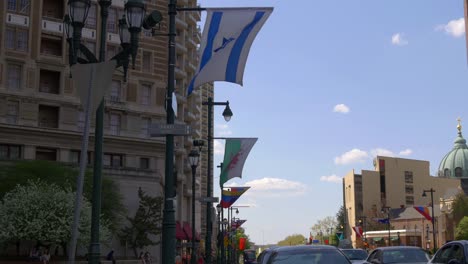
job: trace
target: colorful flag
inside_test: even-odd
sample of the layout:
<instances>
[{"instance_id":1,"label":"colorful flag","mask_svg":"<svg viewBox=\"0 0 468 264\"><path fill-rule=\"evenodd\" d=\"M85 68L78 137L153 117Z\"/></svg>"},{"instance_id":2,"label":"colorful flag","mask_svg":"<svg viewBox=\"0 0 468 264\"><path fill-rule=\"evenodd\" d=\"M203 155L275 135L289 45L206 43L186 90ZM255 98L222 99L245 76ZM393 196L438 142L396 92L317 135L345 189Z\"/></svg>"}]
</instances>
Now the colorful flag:
<instances>
[{"instance_id":1,"label":"colorful flag","mask_svg":"<svg viewBox=\"0 0 468 264\"><path fill-rule=\"evenodd\" d=\"M222 208L228 208L237 201L237 200L243 193L247 191L250 187L231 187L230 190L223 190L222 193L222 198L220 203Z\"/></svg>"},{"instance_id":2,"label":"colorful flag","mask_svg":"<svg viewBox=\"0 0 468 264\"><path fill-rule=\"evenodd\" d=\"M248 220L241 220L240 219L236 220L236 221L232 223L232 227L235 229L238 229L241 225L247 221Z\"/></svg>"},{"instance_id":3,"label":"colorful flag","mask_svg":"<svg viewBox=\"0 0 468 264\"><path fill-rule=\"evenodd\" d=\"M354 226L353 229L356 233L357 238L358 237L362 237L363 233L363 228L360 226Z\"/></svg>"},{"instance_id":4,"label":"colorful flag","mask_svg":"<svg viewBox=\"0 0 468 264\"><path fill-rule=\"evenodd\" d=\"M432 221L432 218L429 212L429 208L428 207L420 206L414 206L414 209L426 218L427 220Z\"/></svg>"},{"instance_id":5,"label":"colorful flag","mask_svg":"<svg viewBox=\"0 0 468 264\"><path fill-rule=\"evenodd\" d=\"M251 7L239 8L208 8L205 26L203 31L200 50L201 52L201 58L197 71L188 88L188 95L198 86L211 81L225 81L235 83L242 85L243 74L249 51L252 44L257 34L272 12L274 8L270 7L255 8Z\"/></svg>"},{"instance_id":6,"label":"colorful flag","mask_svg":"<svg viewBox=\"0 0 468 264\"><path fill-rule=\"evenodd\" d=\"M220 185L222 189L224 183L233 178L236 177L242 178L242 170L247 157L250 151L257 140L257 138L227 138L225 145L225 151L223 163L222 170L220 177Z\"/></svg>"}]
</instances>

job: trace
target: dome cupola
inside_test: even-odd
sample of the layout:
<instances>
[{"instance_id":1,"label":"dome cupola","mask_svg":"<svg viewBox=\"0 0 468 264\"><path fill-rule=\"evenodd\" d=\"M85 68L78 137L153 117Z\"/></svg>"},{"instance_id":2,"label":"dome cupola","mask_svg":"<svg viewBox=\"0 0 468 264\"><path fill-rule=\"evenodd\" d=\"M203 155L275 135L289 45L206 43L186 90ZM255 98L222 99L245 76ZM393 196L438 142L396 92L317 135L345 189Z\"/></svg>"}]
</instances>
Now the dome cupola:
<instances>
[{"instance_id":1,"label":"dome cupola","mask_svg":"<svg viewBox=\"0 0 468 264\"><path fill-rule=\"evenodd\" d=\"M462 133L461 119L458 117L458 126L457 124L458 135L454 142L454 147L450 152L446 154L440 163L438 171L438 176L448 178L468 178L468 147L466 144L466 140L463 138Z\"/></svg>"}]
</instances>

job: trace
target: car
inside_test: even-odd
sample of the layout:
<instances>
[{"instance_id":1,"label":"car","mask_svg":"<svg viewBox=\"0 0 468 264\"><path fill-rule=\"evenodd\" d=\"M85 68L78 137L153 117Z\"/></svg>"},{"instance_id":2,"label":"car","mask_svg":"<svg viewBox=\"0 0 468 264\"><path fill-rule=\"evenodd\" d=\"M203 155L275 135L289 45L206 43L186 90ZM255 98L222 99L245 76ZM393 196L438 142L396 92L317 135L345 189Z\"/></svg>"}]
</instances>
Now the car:
<instances>
[{"instance_id":1,"label":"car","mask_svg":"<svg viewBox=\"0 0 468 264\"><path fill-rule=\"evenodd\" d=\"M260 264L266 264L269 258L273 252L273 249L278 247L276 246L274 246L263 250L258 256L257 259L257 263Z\"/></svg>"},{"instance_id":2,"label":"car","mask_svg":"<svg viewBox=\"0 0 468 264\"><path fill-rule=\"evenodd\" d=\"M312 245L299 245L297 246L284 246L272 249L271 255L266 263L267 264L351 264L351 261L337 248L333 246L322 245L318 246Z\"/></svg>"},{"instance_id":3,"label":"car","mask_svg":"<svg viewBox=\"0 0 468 264\"><path fill-rule=\"evenodd\" d=\"M369 255L365 263L374 264L390 264L388 263L397 264L402 264L400 263L409 264L425 264L429 261L429 257L426 252L422 249L418 247L410 246L390 246L388 247L380 247L373 250Z\"/></svg>"},{"instance_id":4,"label":"car","mask_svg":"<svg viewBox=\"0 0 468 264\"><path fill-rule=\"evenodd\" d=\"M244 264L255 264L257 263L256 258L256 251L252 249L247 249L243 251L243 258Z\"/></svg>"},{"instance_id":5,"label":"car","mask_svg":"<svg viewBox=\"0 0 468 264\"><path fill-rule=\"evenodd\" d=\"M361 264L365 263L368 256L367 252L365 250L361 249L341 249L342 252L350 259L353 264Z\"/></svg>"},{"instance_id":6,"label":"car","mask_svg":"<svg viewBox=\"0 0 468 264\"><path fill-rule=\"evenodd\" d=\"M458 240L456 241L452 241L445 244L436 252L432 258L427 264L466 264L468 260L468 240Z\"/></svg>"}]
</instances>

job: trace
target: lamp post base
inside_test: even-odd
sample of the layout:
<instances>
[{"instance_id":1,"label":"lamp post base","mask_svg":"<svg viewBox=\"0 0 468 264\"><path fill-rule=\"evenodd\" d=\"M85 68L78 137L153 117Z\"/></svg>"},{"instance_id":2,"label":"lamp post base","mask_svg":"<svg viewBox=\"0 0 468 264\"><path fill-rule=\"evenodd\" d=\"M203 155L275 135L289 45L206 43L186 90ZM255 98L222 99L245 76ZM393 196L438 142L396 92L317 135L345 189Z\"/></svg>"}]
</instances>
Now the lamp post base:
<instances>
[{"instance_id":1,"label":"lamp post base","mask_svg":"<svg viewBox=\"0 0 468 264\"><path fill-rule=\"evenodd\" d=\"M100 262L100 244L98 243L91 243L90 246L90 248L88 256L88 263L91 264L99 264Z\"/></svg>"}]
</instances>

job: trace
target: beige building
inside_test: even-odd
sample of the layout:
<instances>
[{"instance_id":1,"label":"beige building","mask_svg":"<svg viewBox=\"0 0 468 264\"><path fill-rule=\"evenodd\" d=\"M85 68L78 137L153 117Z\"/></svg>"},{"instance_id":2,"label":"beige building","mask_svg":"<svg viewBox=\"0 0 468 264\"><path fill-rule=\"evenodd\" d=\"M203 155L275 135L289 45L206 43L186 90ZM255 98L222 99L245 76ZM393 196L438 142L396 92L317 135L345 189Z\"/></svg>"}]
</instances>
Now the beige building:
<instances>
[{"instance_id":1,"label":"beige building","mask_svg":"<svg viewBox=\"0 0 468 264\"><path fill-rule=\"evenodd\" d=\"M62 22L64 16L68 9L66 0L0 0L0 89L0 159L5 160L27 159L50 160L78 165L84 119L83 108L77 93L78 87L73 87L69 74L68 47ZM124 82L121 68L115 71L110 89L105 98L104 145L104 174L117 182L124 197L124 204L129 210L132 215L138 205L137 189L141 186L148 194L162 197L164 182L165 138L149 138L149 125L155 122L166 123L165 101L167 80L167 37L151 35L151 31L142 30L135 69L129 69L127 82ZM175 170L177 174L177 202L176 219L182 224L191 222L191 200L196 198L191 192L191 172L187 157L192 145L192 139L207 139L207 109L202 109L201 102L213 95L213 86L209 85L196 89L190 97L186 97L186 88L198 65L197 51L201 36L197 24L200 20L200 12L182 12L177 15L176 60L176 93L178 105L176 122L189 124L195 129L192 136L175 138ZM107 25L106 59L111 59L119 50L118 20L123 14L124 0L112 0ZM100 16L97 1L93 0L82 35L82 43L98 55L100 30ZM158 33L167 33L167 2L160 0L145 0L147 11L158 9L163 14L164 20ZM196 182L197 194L206 195L206 148L202 154ZM204 237L205 230L200 229L206 215L197 201L196 213L197 217L195 229ZM94 146L94 118L93 114L89 150L89 159L92 165ZM197 6L197 0L179 0L178 6ZM123 255L125 250L115 241L116 255ZM152 248L153 256L159 260L159 248Z\"/></svg>"},{"instance_id":2,"label":"beige building","mask_svg":"<svg viewBox=\"0 0 468 264\"><path fill-rule=\"evenodd\" d=\"M460 179L444 178L430 176L429 169L429 161L377 156L374 161L374 170L364 170L359 174L352 171L343 178L344 202L347 216L346 237L351 239L353 246L358 247L362 245L362 239L357 237L352 228L359 225L363 226L367 238L378 238L375 242L382 241L380 245L388 245L388 227L386 223L379 223L377 219L386 219L390 213L391 241L397 239L399 233L401 242L405 242L408 235L408 244L414 244L416 239L420 245L425 239L425 226L424 217L413 209L413 206L431 206L430 192L426 197L421 197L424 190L434 189L435 219L440 216L439 200L447 195L455 194L459 191ZM442 237L438 239L439 244L445 241ZM411 241L409 236L414 236ZM433 226L430 224L431 232ZM435 230L442 230L441 228Z\"/></svg>"}]
</instances>

